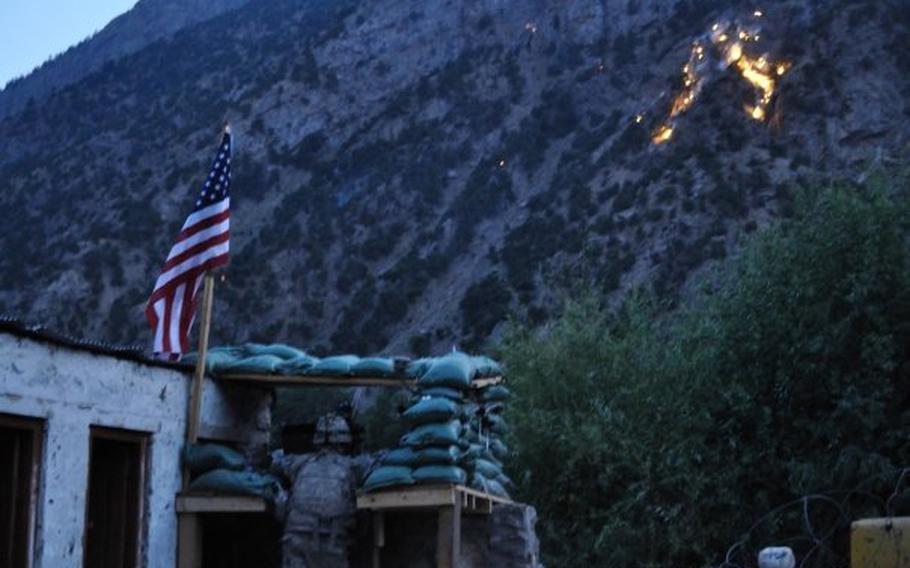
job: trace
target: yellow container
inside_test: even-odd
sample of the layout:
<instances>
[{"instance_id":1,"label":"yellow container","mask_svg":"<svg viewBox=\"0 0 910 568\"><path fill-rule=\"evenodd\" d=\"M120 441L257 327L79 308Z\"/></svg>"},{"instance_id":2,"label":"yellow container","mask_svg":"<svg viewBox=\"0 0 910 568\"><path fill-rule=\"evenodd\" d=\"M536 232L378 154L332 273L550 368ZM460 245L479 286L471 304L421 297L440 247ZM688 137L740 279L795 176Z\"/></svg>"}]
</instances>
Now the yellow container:
<instances>
[{"instance_id":1,"label":"yellow container","mask_svg":"<svg viewBox=\"0 0 910 568\"><path fill-rule=\"evenodd\" d=\"M852 523L851 528L850 550L851 568L910 568L910 517L895 517L893 518L880 518L859 520Z\"/></svg>"}]
</instances>

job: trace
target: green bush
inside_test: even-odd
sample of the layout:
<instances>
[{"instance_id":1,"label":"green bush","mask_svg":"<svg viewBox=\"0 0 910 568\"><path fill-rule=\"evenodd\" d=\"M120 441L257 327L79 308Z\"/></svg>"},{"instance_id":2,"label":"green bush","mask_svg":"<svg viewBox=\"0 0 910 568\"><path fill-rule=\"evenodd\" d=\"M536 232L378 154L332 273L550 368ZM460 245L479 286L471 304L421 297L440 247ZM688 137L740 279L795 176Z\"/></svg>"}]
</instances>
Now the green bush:
<instances>
[{"instance_id":1,"label":"green bush","mask_svg":"<svg viewBox=\"0 0 910 568\"><path fill-rule=\"evenodd\" d=\"M673 313L661 312L653 301L636 294L617 311L608 310L592 296L568 302L561 315L540 333L514 328L502 345L516 398L509 411L515 457L511 464L511 477L519 483L518 497L536 505L540 516L539 531L546 564L562 566L701 566L720 562L726 549L759 517L775 506L811 492L851 488L872 475L910 464L910 442L903 427L910 421L910 265L906 195L890 196L883 192L838 188L798 195L792 215L751 236L740 255L728 263L714 290L707 290ZM815 554L813 566L826 565L823 551ZM845 555L843 539L834 546Z\"/></svg>"}]
</instances>

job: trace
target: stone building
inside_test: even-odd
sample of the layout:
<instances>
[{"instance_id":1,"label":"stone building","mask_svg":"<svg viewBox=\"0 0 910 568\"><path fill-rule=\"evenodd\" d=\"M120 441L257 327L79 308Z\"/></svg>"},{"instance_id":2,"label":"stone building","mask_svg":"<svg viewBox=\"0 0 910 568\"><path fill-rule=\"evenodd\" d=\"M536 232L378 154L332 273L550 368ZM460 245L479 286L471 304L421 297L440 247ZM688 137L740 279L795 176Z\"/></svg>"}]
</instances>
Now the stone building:
<instances>
[{"instance_id":1,"label":"stone building","mask_svg":"<svg viewBox=\"0 0 910 568\"><path fill-rule=\"evenodd\" d=\"M8 568L106 566L174 567L177 560L178 522L174 499L181 487L180 450L184 441L192 368L148 360L137 352L75 340L8 320L0 320L0 565ZM263 454L268 449L270 392L238 386L224 387L207 379L203 391L200 439L231 444L251 454Z\"/></svg>"}]
</instances>

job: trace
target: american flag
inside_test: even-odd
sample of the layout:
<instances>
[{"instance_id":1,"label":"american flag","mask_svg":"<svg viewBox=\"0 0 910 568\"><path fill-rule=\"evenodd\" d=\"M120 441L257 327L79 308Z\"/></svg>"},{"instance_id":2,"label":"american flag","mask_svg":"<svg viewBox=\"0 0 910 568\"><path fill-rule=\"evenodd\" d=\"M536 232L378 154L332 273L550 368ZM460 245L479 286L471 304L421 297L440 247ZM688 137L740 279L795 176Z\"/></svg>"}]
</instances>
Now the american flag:
<instances>
[{"instance_id":1,"label":"american flag","mask_svg":"<svg viewBox=\"0 0 910 568\"><path fill-rule=\"evenodd\" d=\"M197 297L204 275L208 271L227 264L229 259L229 189L231 177L231 130L227 127L209 173L197 198L192 212L186 220L165 262L146 307L146 314L150 325L154 331L153 352L174 359L179 359L180 355L189 350L188 335L195 318Z\"/></svg>"}]
</instances>

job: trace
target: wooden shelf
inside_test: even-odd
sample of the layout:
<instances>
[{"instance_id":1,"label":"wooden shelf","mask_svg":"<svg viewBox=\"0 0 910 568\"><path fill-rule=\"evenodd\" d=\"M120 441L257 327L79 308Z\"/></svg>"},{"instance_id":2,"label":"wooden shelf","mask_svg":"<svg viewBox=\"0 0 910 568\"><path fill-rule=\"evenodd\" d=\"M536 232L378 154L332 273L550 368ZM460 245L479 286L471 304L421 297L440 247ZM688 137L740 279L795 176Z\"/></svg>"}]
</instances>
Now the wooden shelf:
<instances>
[{"instance_id":1,"label":"wooden shelf","mask_svg":"<svg viewBox=\"0 0 910 568\"><path fill-rule=\"evenodd\" d=\"M217 380L227 383L242 383L247 384L289 387L290 386L321 386L344 387L370 386L397 387L416 386L417 380L404 376L390 377L319 376L299 375L259 374L220 374L213 377ZM487 378L475 379L472 384L472 388L478 389L494 385L503 382L503 378L500 376Z\"/></svg>"},{"instance_id":2,"label":"wooden shelf","mask_svg":"<svg viewBox=\"0 0 910 568\"><path fill-rule=\"evenodd\" d=\"M427 510L460 505L460 509L466 513L488 514L492 512L493 504L509 504L513 502L508 499L495 496L460 485L434 485L432 486L414 486L364 493L357 496L357 508L376 511L413 510Z\"/></svg>"},{"instance_id":3,"label":"wooden shelf","mask_svg":"<svg viewBox=\"0 0 910 568\"><path fill-rule=\"evenodd\" d=\"M177 495L175 507L177 513L259 513L266 512L268 508L266 501L262 498L256 496L236 495L193 494L185 493Z\"/></svg>"}]
</instances>

